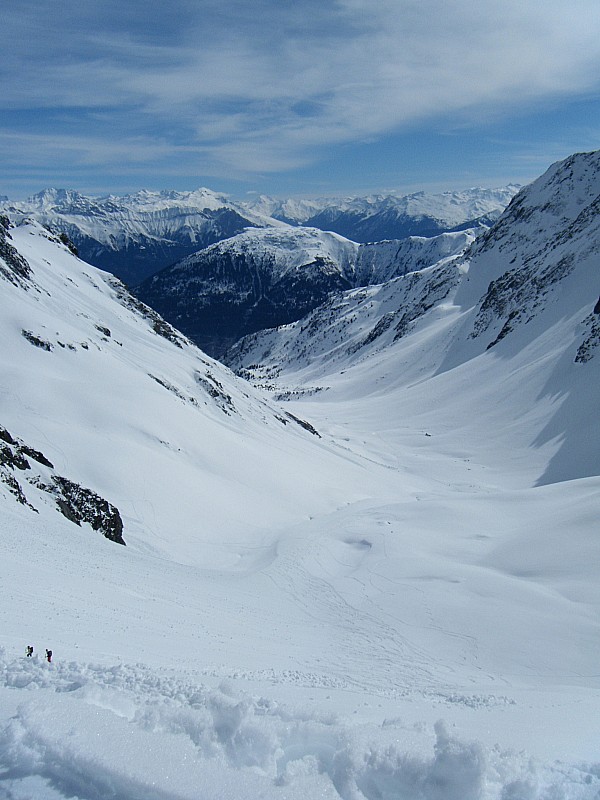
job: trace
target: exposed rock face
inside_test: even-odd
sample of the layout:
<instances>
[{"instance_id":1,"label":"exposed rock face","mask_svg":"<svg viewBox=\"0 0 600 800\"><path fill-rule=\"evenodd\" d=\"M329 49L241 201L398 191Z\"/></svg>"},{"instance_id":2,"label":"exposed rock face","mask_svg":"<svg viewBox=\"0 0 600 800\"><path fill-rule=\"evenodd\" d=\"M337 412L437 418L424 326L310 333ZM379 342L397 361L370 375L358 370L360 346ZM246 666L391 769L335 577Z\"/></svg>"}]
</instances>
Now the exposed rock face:
<instances>
[{"instance_id":1,"label":"exposed rock face","mask_svg":"<svg viewBox=\"0 0 600 800\"><path fill-rule=\"evenodd\" d=\"M318 231L270 229L246 233L197 253L154 276L139 286L136 291L142 299L161 313L212 356L220 357L230 345L245 334L296 320L324 301L332 293L349 288L353 281L353 266L357 245L335 236Z\"/></svg>"},{"instance_id":2,"label":"exposed rock face","mask_svg":"<svg viewBox=\"0 0 600 800\"><path fill-rule=\"evenodd\" d=\"M585 363L589 361L593 358L595 353L600 347L600 299L595 307L593 312L584 320L584 334L576 355L575 360L578 363Z\"/></svg>"},{"instance_id":3,"label":"exposed rock face","mask_svg":"<svg viewBox=\"0 0 600 800\"><path fill-rule=\"evenodd\" d=\"M600 244L600 151L575 155L556 164L514 198L496 225L477 240L465 253L465 261L469 263L469 280L464 282L457 296L458 303L464 306L477 301L478 307L470 335L470 339L486 341L486 348L493 347L515 329L531 323L540 315L560 302L564 303L565 313L588 303L593 307L595 292L582 276L597 274L597 255ZM590 360L597 338L592 317L584 321L588 330L576 361Z\"/></svg>"},{"instance_id":4,"label":"exposed rock face","mask_svg":"<svg viewBox=\"0 0 600 800\"><path fill-rule=\"evenodd\" d=\"M222 358L229 347L242 337L257 331L284 325L302 318L331 297L353 287L377 284L431 265L444 258L450 258L461 252L476 239L473 231L442 235L432 239L417 238L360 245L334 234L306 228L251 230L197 253L143 282L136 290L142 299L155 308L211 355Z\"/></svg>"},{"instance_id":5,"label":"exposed rock face","mask_svg":"<svg viewBox=\"0 0 600 800\"><path fill-rule=\"evenodd\" d=\"M58 476L53 479L59 493L56 500L57 506L63 515L78 525L84 522L89 523L94 530L99 531L107 538L120 544L125 544L122 536L123 524L118 509L95 493L65 478Z\"/></svg>"},{"instance_id":6,"label":"exposed rock face","mask_svg":"<svg viewBox=\"0 0 600 800\"><path fill-rule=\"evenodd\" d=\"M123 537L123 522L117 508L94 492L74 482L55 473L53 464L44 454L13 436L4 428L0 426L0 485L4 485L17 502L38 513L40 503L51 502L65 517L79 526L83 523L89 523L93 530L98 531L109 540L125 545Z\"/></svg>"},{"instance_id":7,"label":"exposed rock face","mask_svg":"<svg viewBox=\"0 0 600 800\"><path fill-rule=\"evenodd\" d=\"M10 236L9 230L10 224L8 217L0 214L0 276L14 284L25 286L27 282L31 277L31 268L27 262L9 242Z\"/></svg>"}]
</instances>

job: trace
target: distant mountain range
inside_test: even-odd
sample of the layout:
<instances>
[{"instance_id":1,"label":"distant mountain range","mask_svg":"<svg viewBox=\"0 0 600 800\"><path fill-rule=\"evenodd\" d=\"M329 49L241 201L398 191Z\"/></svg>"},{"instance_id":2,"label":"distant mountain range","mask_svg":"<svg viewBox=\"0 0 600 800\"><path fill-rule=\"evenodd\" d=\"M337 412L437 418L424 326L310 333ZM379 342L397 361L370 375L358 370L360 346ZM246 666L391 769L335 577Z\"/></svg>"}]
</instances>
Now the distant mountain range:
<instances>
[{"instance_id":1,"label":"distant mountain range","mask_svg":"<svg viewBox=\"0 0 600 800\"><path fill-rule=\"evenodd\" d=\"M112 196L91 198L74 191L47 189L20 203L5 201L0 204L0 209L15 221L32 218L57 233L65 233L76 246L81 257L89 263L111 272L130 284L134 284L194 251L238 233L254 225L264 226L273 222L234 205L223 196L204 189L193 192L155 192L143 191L122 197Z\"/></svg>"},{"instance_id":2,"label":"distant mountain range","mask_svg":"<svg viewBox=\"0 0 600 800\"><path fill-rule=\"evenodd\" d=\"M278 200L262 197L246 202L238 202L208 189L187 192L165 191L160 192L142 191L129 195L94 198L64 189L47 189L23 201L0 200L0 209L16 222L31 217L57 233L66 233L77 247L82 258L134 285L163 268L198 250L242 232L249 227L278 227L285 224L296 226L301 225L335 231L356 242L375 241L385 238L404 238L411 235L431 235L474 225L480 219L487 223L504 208L518 187L510 186L495 190L473 188L465 191L429 195L422 193L406 196L387 195L339 200Z\"/></svg>"},{"instance_id":3,"label":"distant mountain range","mask_svg":"<svg viewBox=\"0 0 600 800\"><path fill-rule=\"evenodd\" d=\"M483 224L488 225L495 221L520 187L516 184L497 189L485 189L479 188L434 194L419 192L408 195L390 194L379 194L367 196L306 201L288 200L276 200L266 197L259 197L254 202L245 204L251 210L288 222L335 232L359 243L375 242L387 239L402 239L411 236L434 236L443 232L463 230Z\"/></svg>"}]
</instances>

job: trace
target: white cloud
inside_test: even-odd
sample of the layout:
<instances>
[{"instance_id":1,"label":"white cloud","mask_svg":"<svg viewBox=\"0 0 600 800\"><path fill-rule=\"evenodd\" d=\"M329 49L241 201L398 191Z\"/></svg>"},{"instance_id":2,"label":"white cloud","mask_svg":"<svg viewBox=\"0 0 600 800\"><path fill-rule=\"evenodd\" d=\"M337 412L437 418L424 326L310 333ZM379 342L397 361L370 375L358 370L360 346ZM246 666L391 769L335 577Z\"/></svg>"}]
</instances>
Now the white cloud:
<instances>
[{"instance_id":1,"label":"white cloud","mask_svg":"<svg viewBox=\"0 0 600 800\"><path fill-rule=\"evenodd\" d=\"M96 4L67 2L59 18L52 17L49 3L39 0L18 13L9 14L4 29L2 104L7 110L41 108L54 114L64 109L101 108L113 123L94 136L84 114L70 119L76 136L93 138L89 150L100 156L99 138L112 134L121 141L156 140L158 149L192 147L204 165L229 163L233 169L277 170L304 163L315 148L376 137L428 118L442 119L446 115L471 121L536 100L586 91L599 82L600 68L600 3L596 0L495 0L335 0L324 4L306 0L292 4L261 0L250 5L242 0L175 2L162 10L131 2L120 16L112 0L101 14Z\"/></svg>"}]
</instances>

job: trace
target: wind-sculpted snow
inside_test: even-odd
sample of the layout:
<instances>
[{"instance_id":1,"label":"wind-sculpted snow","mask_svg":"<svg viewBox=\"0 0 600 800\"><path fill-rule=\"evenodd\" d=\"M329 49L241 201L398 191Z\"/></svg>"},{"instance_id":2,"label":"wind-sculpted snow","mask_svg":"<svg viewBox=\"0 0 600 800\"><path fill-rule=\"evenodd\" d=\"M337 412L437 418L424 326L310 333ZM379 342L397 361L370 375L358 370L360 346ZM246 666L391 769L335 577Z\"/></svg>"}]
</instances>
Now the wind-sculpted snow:
<instances>
[{"instance_id":1,"label":"wind-sculpted snow","mask_svg":"<svg viewBox=\"0 0 600 800\"><path fill-rule=\"evenodd\" d=\"M433 725L408 725L400 719L386 719L380 727L357 726L336 715L319 713L236 691L226 680L213 689L194 678L171 671L156 672L143 665L106 665L71 662L47 664L36 657L15 659L0 651L0 694L17 707L11 719L0 719L0 796L8 798L28 796L49 799L69 797L168 800L198 800L263 798L267 800L306 800L319 797L334 800L484 800L593 800L600 790L600 764L535 763L525 753L486 747L482 743L460 740L441 719Z\"/></svg>"}]
</instances>

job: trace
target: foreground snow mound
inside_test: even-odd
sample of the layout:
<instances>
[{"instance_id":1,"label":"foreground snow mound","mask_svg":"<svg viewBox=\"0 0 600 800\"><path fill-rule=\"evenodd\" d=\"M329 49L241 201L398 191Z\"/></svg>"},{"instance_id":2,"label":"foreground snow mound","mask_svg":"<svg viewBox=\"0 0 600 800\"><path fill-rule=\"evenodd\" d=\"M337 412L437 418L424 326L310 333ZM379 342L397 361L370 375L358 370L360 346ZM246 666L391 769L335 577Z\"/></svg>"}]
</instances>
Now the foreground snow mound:
<instances>
[{"instance_id":1,"label":"foreground snow mound","mask_svg":"<svg viewBox=\"0 0 600 800\"><path fill-rule=\"evenodd\" d=\"M440 720L433 726L410 726L398 719L385 720L381 727L357 726L336 716L319 714L236 691L227 681L213 688L173 672L155 672L142 665L48 664L37 659L12 659L0 650L0 695L17 708L11 719L0 718L0 795L9 798L136 798L198 800L263 798L267 800L322 798L349 800L533 800L550 797L556 800L593 800L600 790L600 765L536 764L523 753L504 751L460 739Z\"/></svg>"}]
</instances>

